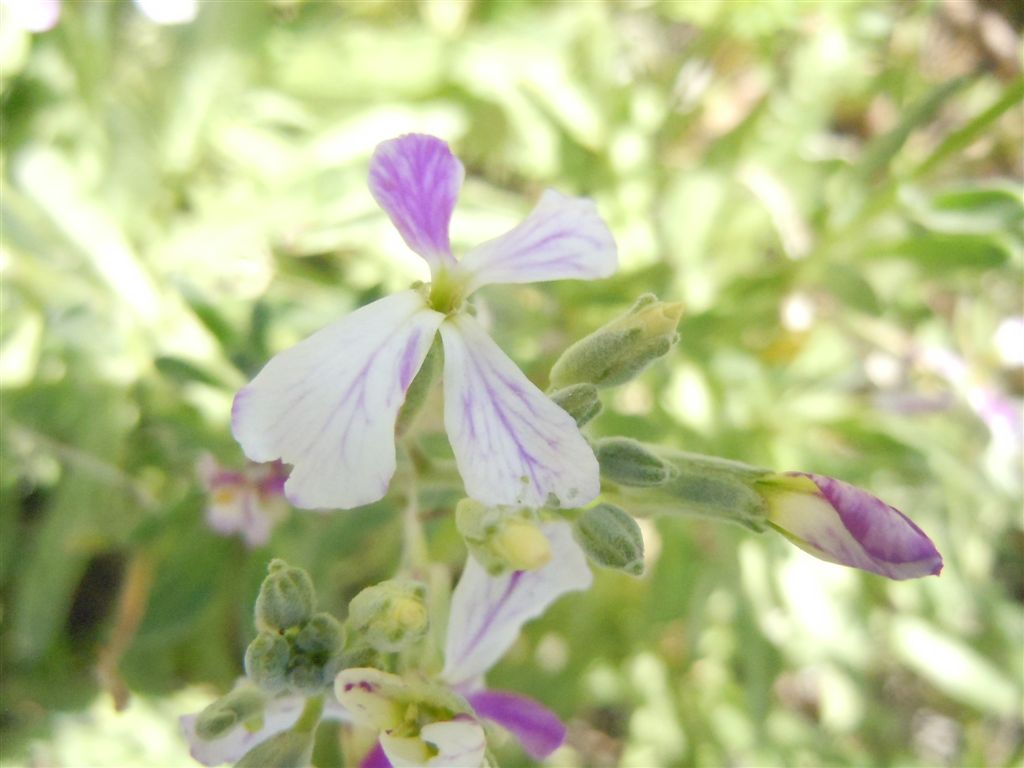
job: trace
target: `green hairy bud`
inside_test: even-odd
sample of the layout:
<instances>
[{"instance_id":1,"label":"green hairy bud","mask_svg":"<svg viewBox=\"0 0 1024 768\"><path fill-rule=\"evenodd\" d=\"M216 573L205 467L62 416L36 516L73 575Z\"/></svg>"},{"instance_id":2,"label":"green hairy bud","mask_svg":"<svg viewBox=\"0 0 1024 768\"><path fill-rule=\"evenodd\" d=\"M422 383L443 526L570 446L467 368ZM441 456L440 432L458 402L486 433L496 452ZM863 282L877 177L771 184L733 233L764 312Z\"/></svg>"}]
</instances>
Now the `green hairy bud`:
<instances>
[{"instance_id":1,"label":"green hairy bud","mask_svg":"<svg viewBox=\"0 0 1024 768\"><path fill-rule=\"evenodd\" d=\"M255 619L257 627L262 631L286 630L306 622L312 614L315 603L315 594L310 577L303 569L289 566L284 560L275 559L269 564L267 577L263 581L255 607Z\"/></svg>"},{"instance_id":2,"label":"green hairy bud","mask_svg":"<svg viewBox=\"0 0 1024 768\"><path fill-rule=\"evenodd\" d=\"M614 320L572 345L559 357L551 371L550 380L552 388L559 389L581 383L591 383L598 387L607 387L622 384L632 379L654 360L666 354L677 340L676 328L683 309L682 304L660 302L653 294L646 294L638 299L626 314Z\"/></svg>"},{"instance_id":3,"label":"green hairy bud","mask_svg":"<svg viewBox=\"0 0 1024 768\"><path fill-rule=\"evenodd\" d=\"M273 692L281 690L286 687L289 666L291 658L291 651L288 641L281 635L271 632L261 632L249 645L246 651L244 663L246 673L250 680L266 690Z\"/></svg>"},{"instance_id":4,"label":"green hairy bud","mask_svg":"<svg viewBox=\"0 0 1024 768\"><path fill-rule=\"evenodd\" d=\"M360 635L365 642L377 650L384 652L399 651L421 640L425 635L429 625L427 608L425 604L426 588L422 583L409 580L390 580L364 589L351 600L349 607L349 623L351 631Z\"/></svg>"},{"instance_id":5,"label":"green hairy bud","mask_svg":"<svg viewBox=\"0 0 1024 768\"><path fill-rule=\"evenodd\" d=\"M196 734L201 738L207 740L215 739L223 735L238 723L252 720L261 716L267 699L266 695L258 688L245 683L207 706L199 715L196 722Z\"/></svg>"},{"instance_id":6,"label":"green hairy bud","mask_svg":"<svg viewBox=\"0 0 1024 768\"><path fill-rule=\"evenodd\" d=\"M575 522L575 533L577 539L592 562L606 568L620 570L635 576L641 576L644 570L644 544L640 529L636 521L621 509L610 504L599 504L585 511Z\"/></svg>"},{"instance_id":7,"label":"green hairy bud","mask_svg":"<svg viewBox=\"0 0 1024 768\"><path fill-rule=\"evenodd\" d=\"M582 427L598 415L602 409L602 404L599 398L596 386L589 383L573 384L550 394L549 398L574 418L578 427Z\"/></svg>"},{"instance_id":8,"label":"green hairy bud","mask_svg":"<svg viewBox=\"0 0 1024 768\"><path fill-rule=\"evenodd\" d=\"M611 481L622 485L635 486L661 485L670 477L670 469L659 457L635 440L619 437L599 440L595 446L595 454L598 460L602 476Z\"/></svg>"},{"instance_id":9,"label":"green hairy bud","mask_svg":"<svg viewBox=\"0 0 1024 768\"><path fill-rule=\"evenodd\" d=\"M474 558L492 575L509 570L518 571L539 569L551 560L550 543L541 530L532 510L509 507L489 507L471 499L462 499L456 507L456 525Z\"/></svg>"}]
</instances>

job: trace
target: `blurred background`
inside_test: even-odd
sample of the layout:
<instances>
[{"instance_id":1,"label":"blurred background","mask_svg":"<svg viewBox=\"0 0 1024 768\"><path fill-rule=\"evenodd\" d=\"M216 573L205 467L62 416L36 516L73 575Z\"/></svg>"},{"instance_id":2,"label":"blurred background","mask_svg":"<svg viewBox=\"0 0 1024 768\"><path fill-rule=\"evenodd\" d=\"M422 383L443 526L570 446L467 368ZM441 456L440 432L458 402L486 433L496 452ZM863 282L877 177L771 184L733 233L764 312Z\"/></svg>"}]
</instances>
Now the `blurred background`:
<instances>
[{"instance_id":1,"label":"blurred background","mask_svg":"<svg viewBox=\"0 0 1024 768\"><path fill-rule=\"evenodd\" d=\"M39 766L173 766L189 764L175 721L232 685L252 630L251 603L271 555L311 570L324 607L340 615L356 590L393 572L400 548L400 514L391 500L349 513L289 512L262 547L212 529L198 463L207 452L228 468L245 466L228 428L231 396L271 355L359 305L427 276L366 190L367 158L377 142L411 130L445 137L465 163L468 177L452 225L456 253L517 223L546 186L594 198L619 241L622 269L609 281L488 288L479 299L499 343L542 387L556 354L649 291L686 304L679 347L640 378L613 392L594 429L776 468L827 473L868 488L908 514L934 538L947 563L941 577L901 584L816 561L779 538L673 516L644 522L649 570L643 579L602 572L590 593L570 595L526 631L490 681L540 698L569 722L570 740L550 761L562 766L1008 766L1022 763L1024 539L1021 462L1024 363L1021 4L1009 2L571 2L461 0L72 2L3 0L0 4L2 504L0 508L0 763ZM451 494L425 500L432 555L458 569L465 555L451 521ZM323 730L316 762L339 765L336 733ZM422 419L415 439L443 443L437 417ZM511 746L499 755L513 766L526 759Z\"/></svg>"}]
</instances>

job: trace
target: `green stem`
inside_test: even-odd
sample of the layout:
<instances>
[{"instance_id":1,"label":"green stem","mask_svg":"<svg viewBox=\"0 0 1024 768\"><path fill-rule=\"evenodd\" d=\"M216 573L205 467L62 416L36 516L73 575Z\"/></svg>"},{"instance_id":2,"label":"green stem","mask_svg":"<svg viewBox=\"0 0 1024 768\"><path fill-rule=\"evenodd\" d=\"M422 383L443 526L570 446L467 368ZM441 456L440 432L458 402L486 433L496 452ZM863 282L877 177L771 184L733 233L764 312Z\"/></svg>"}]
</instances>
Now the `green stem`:
<instances>
[{"instance_id":1,"label":"green stem","mask_svg":"<svg viewBox=\"0 0 1024 768\"><path fill-rule=\"evenodd\" d=\"M320 721L323 712L324 702L323 694L307 698L304 708L298 719L291 730L296 733L312 733L316 728Z\"/></svg>"},{"instance_id":2,"label":"green stem","mask_svg":"<svg viewBox=\"0 0 1024 768\"><path fill-rule=\"evenodd\" d=\"M648 515L661 514L694 516L735 523L758 532L765 530L766 502L754 486L757 480L772 473L768 470L721 458L664 449L649 446L670 468L670 476L665 482L655 486L635 487L606 484L604 494L606 499L618 504L635 515Z\"/></svg>"}]
</instances>

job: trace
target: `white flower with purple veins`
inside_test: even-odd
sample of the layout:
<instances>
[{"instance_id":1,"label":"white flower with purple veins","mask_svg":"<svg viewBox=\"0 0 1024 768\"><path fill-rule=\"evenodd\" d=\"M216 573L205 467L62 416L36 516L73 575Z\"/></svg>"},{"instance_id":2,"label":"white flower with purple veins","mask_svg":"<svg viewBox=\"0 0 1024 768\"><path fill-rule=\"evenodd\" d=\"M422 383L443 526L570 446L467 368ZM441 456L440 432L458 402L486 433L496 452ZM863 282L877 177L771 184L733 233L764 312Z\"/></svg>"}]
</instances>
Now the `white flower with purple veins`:
<instances>
[{"instance_id":1,"label":"white flower with purple veins","mask_svg":"<svg viewBox=\"0 0 1024 768\"><path fill-rule=\"evenodd\" d=\"M207 522L212 529L225 536L240 533L248 548L255 548L266 544L274 527L287 516L288 506L282 494L287 474L280 462L265 464L250 463L242 470L221 466L212 455L204 454L197 463L197 471L209 497L205 511Z\"/></svg>"},{"instance_id":2,"label":"white flower with purple veins","mask_svg":"<svg viewBox=\"0 0 1024 768\"><path fill-rule=\"evenodd\" d=\"M567 730L554 713L530 698L510 692L486 690L482 676L505 654L526 622L541 615L556 599L569 592L588 589L593 580L585 556L574 540L569 523L557 522L541 526L551 546L552 560L539 570L510 572L494 578L471 556L452 597L441 681L467 702L472 710L441 721L409 723L408 714L430 710L413 702L397 703L395 693L407 686L401 678L375 669L353 668L339 673L334 686L338 699L356 721L380 730L380 743L363 761L362 768L402 767L416 765L477 768L483 764L487 743L483 721L494 723L511 733L533 759L542 760L562 744Z\"/></svg>"},{"instance_id":3,"label":"white flower with purple veins","mask_svg":"<svg viewBox=\"0 0 1024 768\"><path fill-rule=\"evenodd\" d=\"M395 421L408 389L439 331L444 351L445 424L468 495L486 504L581 506L599 493L598 464L572 418L543 394L496 345L466 307L466 299L481 286L572 278L591 279L609 276L616 268L616 249L611 234L591 201L547 191L525 221L505 234L475 247L457 262L449 245L448 226L465 171L443 140L413 133L380 144L370 162L369 189L409 245L431 268L431 284L389 296L361 308L273 358L235 398L232 419L234 435L250 459L261 462L280 459L294 466L284 492L298 508L354 508L382 498L396 469Z\"/></svg>"}]
</instances>

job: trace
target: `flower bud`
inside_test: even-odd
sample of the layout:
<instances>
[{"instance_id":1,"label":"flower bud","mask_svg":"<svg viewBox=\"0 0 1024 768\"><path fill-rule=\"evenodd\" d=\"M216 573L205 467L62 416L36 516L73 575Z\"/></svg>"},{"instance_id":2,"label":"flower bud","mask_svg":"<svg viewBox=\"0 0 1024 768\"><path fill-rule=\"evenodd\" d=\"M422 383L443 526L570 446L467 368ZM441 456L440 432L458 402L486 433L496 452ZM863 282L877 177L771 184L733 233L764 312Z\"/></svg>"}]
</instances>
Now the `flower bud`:
<instances>
[{"instance_id":1,"label":"flower bud","mask_svg":"<svg viewBox=\"0 0 1024 768\"><path fill-rule=\"evenodd\" d=\"M550 544L535 522L521 518L512 518L507 521L493 537L491 543L494 552L512 571L536 570L547 564L551 558Z\"/></svg>"},{"instance_id":2,"label":"flower bud","mask_svg":"<svg viewBox=\"0 0 1024 768\"><path fill-rule=\"evenodd\" d=\"M198 736L205 740L216 739L238 724L261 716L267 699L265 693L253 685L243 684L209 705L198 715L195 728Z\"/></svg>"},{"instance_id":3,"label":"flower bud","mask_svg":"<svg viewBox=\"0 0 1024 768\"><path fill-rule=\"evenodd\" d=\"M281 690L286 686L288 668L291 658L289 642L281 635L271 632L261 632L249 645L245 653L244 666L248 678L267 691L274 692Z\"/></svg>"},{"instance_id":4,"label":"flower bud","mask_svg":"<svg viewBox=\"0 0 1024 768\"><path fill-rule=\"evenodd\" d=\"M683 309L681 304L660 302L653 294L646 294L638 299L626 314L614 320L570 346L558 359L551 370L550 381L552 388L559 389L580 383L591 383L599 387L615 386L631 380L655 359L666 354L677 339L676 328Z\"/></svg>"},{"instance_id":5,"label":"flower bud","mask_svg":"<svg viewBox=\"0 0 1024 768\"><path fill-rule=\"evenodd\" d=\"M591 561L600 566L625 572L635 576L641 576L644 570L644 545L640 528L634 519L620 508L609 504L599 504L583 512L574 524L576 537Z\"/></svg>"},{"instance_id":6,"label":"flower bud","mask_svg":"<svg viewBox=\"0 0 1024 768\"><path fill-rule=\"evenodd\" d=\"M343 643L343 632L341 623L329 613L317 613L305 624L295 638L295 648L304 655L308 656L321 665L340 651Z\"/></svg>"},{"instance_id":7,"label":"flower bud","mask_svg":"<svg viewBox=\"0 0 1024 768\"><path fill-rule=\"evenodd\" d=\"M401 650L421 640L427 632L429 621L425 603L426 587L419 582L402 580L390 580L364 589L351 600L349 607L349 620L352 631L361 635L367 644L382 652L392 652Z\"/></svg>"},{"instance_id":8,"label":"flower bud","mask_svg":"<svg viewBox=\"0 0 1024 768\"><path fill-rule=\"evenodd\" d=\"M805 473L781 473L767 476L757 483L767 502L769 524L802 549L823 560L864 570L898 580L939 574L943 565L942 558L929 538L910 520L899 511L865 491L833 478Z\"/></svg>"},{"instance_id":9,"label":"flower bud","mask_svg":"<svg viewBox=\"0 0 1024 768\"><path fill-rule=\"evenodd\" d=\"M300 568L292 567L282 560L274 558L269 565L268 574L263 581L255 607L255 618L257 627L261 630L273 631L287 629L304 623L310 618L315 604L315 595L312 583L308 574Z\"/></svg>"},{"instance_id":10,"label":"flower bud","mask_svg":"<svg viewBox=\"0 0 1024 768\"><path fill-rule=\"evenodd\" d=\"M474 558L492 575L507 571L535 570L547 564L551 556L550 544L529 510L501 506L489 507L471 499L463 499L456 505L456 524Z\"/></svg>"},{"instance_id":11,"label":"flower bud","mask_svg":"<svg viewBox=\"0 0 1024 768\"><path fill-rule=\"evenodd\" d=\"M574 418L578 427L582 427L600 413L603 407L598 395L597 387L589 383L579 383L560 389L550 394L550 398L561 408Z\"/></svg>"},{"instance_id":12,"label":"flower bud","mask_svg":"<svg viewBox=\"0 0 1024 768\"><path fill-rule=\"evenodd\" d=\"M659 457L635 440L621 437L601 439L595 446L595 453L599 463L602 476L611 481L622 485L637 486L647 486L663 484L668 478L670 473L669 468Z\"/></svg>"}]
</instances>

